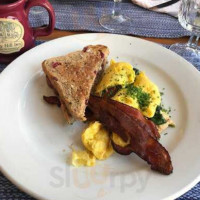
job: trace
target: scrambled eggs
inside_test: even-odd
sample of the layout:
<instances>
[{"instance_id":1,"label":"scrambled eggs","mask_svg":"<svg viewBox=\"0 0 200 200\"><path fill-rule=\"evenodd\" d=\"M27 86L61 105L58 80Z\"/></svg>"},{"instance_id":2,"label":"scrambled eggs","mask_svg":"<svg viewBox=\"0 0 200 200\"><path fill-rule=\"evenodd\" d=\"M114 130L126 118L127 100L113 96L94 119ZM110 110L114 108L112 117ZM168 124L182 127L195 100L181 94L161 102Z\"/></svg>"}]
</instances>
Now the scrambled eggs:
<instances>
[{"instance_id":1,"label":"scrambled eggs","mask_svg":"<svg viewBox=\"0 0 200 200\"><path fill-rule=\"evenodd\" d=\"M114 151L113 150L109 136L109 134L107 130L102 126L102 124L96 121L89 124L88 128L82 133L82 141L87 150L91 151L95 157L99 160L103 160L106 159L112 155Z\"/></svg>"},{"instance_id":2,"label":"scrambled eggs","mask_svg":"<svg viewBox=\"0 0 200 200\"><path fill-rule=\"evenodd\" d=\"M91 152L85 151L77 151L73 150L72 153L72 165L77 167L84 166L94 166L96 162L96 158L95 157Z\"/></svg>"},{"instance_id":3,"label":"scrambled eggs","mask_svg":"<svg viewBox=\"0 0 200 200\"><path fill-rule=\"evenodd\" d=\"M119 90L116 95L112 98L113 100L118 101L122 103L126 104L133 107L137 109L139 109L139 104L137 98L132 98L132 97L127 95L127 89L125 88L120 90Z\"/></svg>"},{"instance_id":4,"label":"scrambled eggs","mask_svg":"<svg viewBox=\"0 0 200 200\"><path fill-rule=\"evenodd\" d=\"M140 72L138 76L136 78L134 84L134 86L138 87L142 87L142 90L147 93L150 94L151 98L151 101L148 107L143 112L142 110L143 115L150 118L154 116L156 109L157 106L161 104L161 96L158 87L146 76L144 72Z\"/></svg>"},{"instance_id":5,"label":"scrambled eggs","mask_svg":"<svg viewBox=\"0 0 200 200\"><path fill-rule=\"evenodd\" d=\"M150 80L145 74L144 72L140 72L136 77L134 82L133 85L129 85L129 86L118 91L118 93L112 98L115 100L123 103L133 107L140 110L143 114L145 116L149 118L153 117L156 111L156 107L161 104L161 98L159 90L157 86L152 82Z\"/></svg>"},{"instance_id":6,"label":"scrambled eggs","mask_svg":"<svg viewBox=\"0 0 200 200\"><path fill-rule=\"evenodd\" d=\"M124 62L119 62L117 63L113 60L111 60L110 66L106 69L103 77L99 84L97 85L96 90L96 94L102 95L101 94L102 92L107 89L116 86L124 86L128 84L133 83L135 79L135 73L132 66L128 63Z\"/></svg>"},{"instance_id":7,"label":"scrambled eggs","mask_svg":"<svg viewBox=\"0 0 200 200\"><path fill-rule=\"evenodd\" d=\"M119 136L115 133L112 133L111 138L114 143L122 147L128 146L127 145L131 142L129 140L126 142Z\"/></svg>"}]
</instances>

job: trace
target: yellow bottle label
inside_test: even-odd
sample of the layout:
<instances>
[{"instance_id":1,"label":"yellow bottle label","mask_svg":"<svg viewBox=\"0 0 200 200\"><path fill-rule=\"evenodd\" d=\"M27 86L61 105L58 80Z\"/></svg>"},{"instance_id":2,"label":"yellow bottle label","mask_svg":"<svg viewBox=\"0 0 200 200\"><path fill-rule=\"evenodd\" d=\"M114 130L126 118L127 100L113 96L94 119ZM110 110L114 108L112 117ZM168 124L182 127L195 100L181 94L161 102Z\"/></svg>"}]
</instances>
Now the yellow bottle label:
<instances>
[{"instance_id":1,"label":"yellow bottle label","mask_svg":"<svg viewBox=\"0 0 200 200\"><path fill-rule=\"evenodd\" d=\"M24 46L24 39L23 41L24 33L24 28L22 24L19 21L10 19L0 18L0 53L3 54L10 54L15 52L19 52Z\"/></svg>"}]
</instances>

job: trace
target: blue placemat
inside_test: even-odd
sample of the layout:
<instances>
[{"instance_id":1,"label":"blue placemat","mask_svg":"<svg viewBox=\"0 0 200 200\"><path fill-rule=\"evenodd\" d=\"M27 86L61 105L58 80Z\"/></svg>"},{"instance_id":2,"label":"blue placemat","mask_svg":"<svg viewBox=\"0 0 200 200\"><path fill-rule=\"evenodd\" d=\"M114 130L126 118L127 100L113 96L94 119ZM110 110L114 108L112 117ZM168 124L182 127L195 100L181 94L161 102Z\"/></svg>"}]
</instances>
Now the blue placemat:
<instances>
[{"instance_id":1,"label":"blue placemat","mask_svg":"<svg viewBox=\"0 0 200 200\"><path fill-rule=\"evenodd\" d=\"M112 10L113 4L113 0L54 0L50 0L55 10L56 16L56 28L62 30L74 30L72 31L85 30L95 32L109 32L99 25L98 19L104 14L110 14ZM176 18L165 14L158 13L144 9L135 5L129 0L125 0L122 4L122 10L124 14L130 17L131 21L130 25L124 28L127 28L122 31L116 31L115 33L127 34L131 34L141 36L163 38L174 38L189 35L189 32L183 29ZM30 14L30 19L32 26L40 26L48 23L48 16L46 12L42 12L42 8L36 7Z\"/></svg>"},{"instance_id":2,"label":"blue placemat","mask_svg":"<svg viewBox=\"0 0 200 200\"><path fill-rule=\"evenodd\" d=\"M24 193L18 189L17 189L15 185L14 185L4 177L2 173L0 171L0 200L35 200L35 199ZM178 200L200 200L200 181L196 186L186 193L177 199ZM200 59L194 59L194 58L192 54L185 54L183 52L184 58L186 58L188 60L200 71ZM4 64L0 64L0 72L7 66ZM44 42L42 41L38 41L37 40L36 45L38 45ZM169 49L169 45L162 45L164 46Z\"/></svg>"}]
</instances>

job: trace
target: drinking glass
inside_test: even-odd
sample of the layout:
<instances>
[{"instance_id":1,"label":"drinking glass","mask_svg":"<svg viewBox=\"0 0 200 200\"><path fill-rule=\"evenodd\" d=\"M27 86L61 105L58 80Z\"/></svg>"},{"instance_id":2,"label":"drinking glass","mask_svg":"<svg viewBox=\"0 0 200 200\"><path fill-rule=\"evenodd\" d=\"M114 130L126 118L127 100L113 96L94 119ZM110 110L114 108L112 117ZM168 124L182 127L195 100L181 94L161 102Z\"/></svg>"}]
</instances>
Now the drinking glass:
<instances>
[{"instance_id":1,"label":"drinking glass","mask_svg":"<svg viewBox=\"0 0 200 200\"><path fill-rule=\"evenodd\" d=\"M178 19L183 28L184 28L191 32L192 33L188 43L184 44L177 44L171 45L170 49L174 51L180 55L188 53L193 54L199 58L200 58L200 48L198 45L198 43L200 35L200 0L182 0L178 15Z\"/></svg>"},{"instance_id":2,"label":"drinking glass","mask_svg":"<svg viewBox=\"0 0 200 200\"><path fill-rule=\"evenodd\" d=\"M102 16L99 20L100 25L107 29L112 31L126 29L126 28L129 24L129 18L123 15L122 16L121 9L121 4L122 0L114 0L114 4L113 9L111 14Z\"/></svg>"}]
</instances>

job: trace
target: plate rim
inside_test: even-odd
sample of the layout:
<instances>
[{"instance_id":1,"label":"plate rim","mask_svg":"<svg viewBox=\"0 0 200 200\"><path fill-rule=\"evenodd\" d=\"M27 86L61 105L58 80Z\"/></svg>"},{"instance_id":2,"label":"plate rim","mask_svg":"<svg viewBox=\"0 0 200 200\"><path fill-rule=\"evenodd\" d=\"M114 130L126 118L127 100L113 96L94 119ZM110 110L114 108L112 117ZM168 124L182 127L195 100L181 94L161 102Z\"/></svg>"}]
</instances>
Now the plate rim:
<instances>
[{"instance_id":1,"label":"plate rim","mask_svg":"<svg viewBox=\"0 0 200 200\"><path fill-rule=\"evenodd\" d=\"M130 35L115 34L109 33L81 33L79 34L71 35L67 36L64 36L47 41L44 40L44 43L41 44L34 47L21 55L13 61L7 65L7 66L0 74L0 81L1 81L3 76L1 75L6 75L12 68L11 66L20 59L28 53L34 49L41 48L42 44L44 46L48 43L54 42L58 40L60 40L64 38L75 37L79 37L85 35L85 36L90 35L97 35L101 34L105 35L125 37L130 38L147 43L151 43L153 45L163 49L163 50L168 52L170 54L175 56L180 59L183 62L192 68L191 70L194 70L200 77L200 71L184 58L172 51L166 48L160 43L158 43L140 38ZM6 169L3 168L2 163L0 166L0 171L11 183L15 185L18 189L34 198L39 199L49 200L47 198L32 191L27 187L21 184L16 180L13 178L11 174L7 173ZM196 178L181 189L167 197L163 198L163 200L168 200L177 198L189 191L192 188L200 181L200 171L199 174Z\"/></svg>"}]
</instances>

